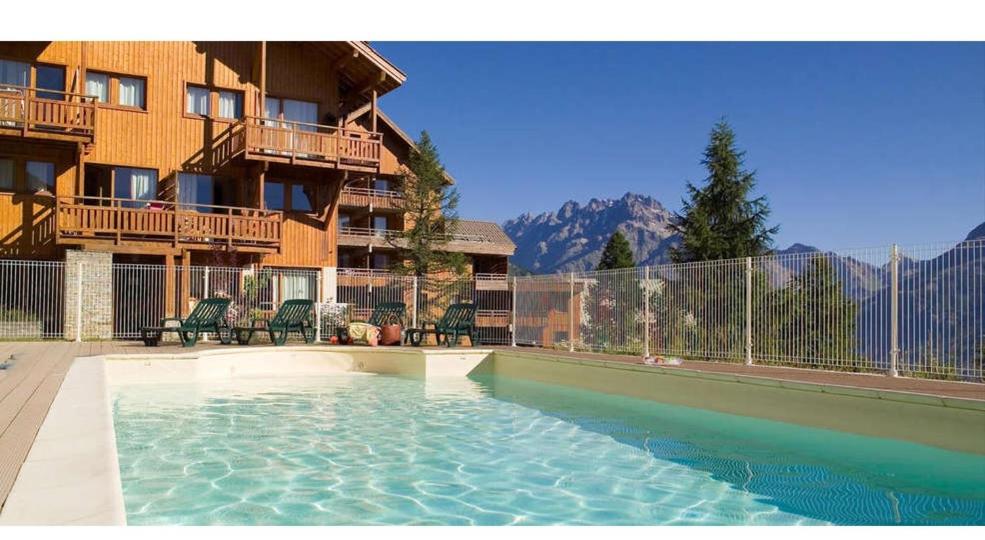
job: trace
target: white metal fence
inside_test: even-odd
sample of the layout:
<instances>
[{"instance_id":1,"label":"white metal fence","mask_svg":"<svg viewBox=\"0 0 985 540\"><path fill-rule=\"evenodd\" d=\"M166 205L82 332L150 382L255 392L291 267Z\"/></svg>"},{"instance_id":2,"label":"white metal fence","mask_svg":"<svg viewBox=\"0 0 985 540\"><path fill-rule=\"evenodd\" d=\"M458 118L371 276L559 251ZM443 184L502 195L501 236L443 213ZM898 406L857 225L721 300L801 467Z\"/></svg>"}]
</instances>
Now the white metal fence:
<instances>
[{"instance_id":1,"label":"white metal fence","mask_svg":"<svg viewBox=\"0 0 985 540\"><path fill-rule=\"evenodd\" d=\"M985 240L947 244L866 249L832 252L809 251L743 259L666 265L618 270L514 278L516 343L565 349L642 355L647 354L836 370L897 373L910 376L982 381L985 352Z\"/></svg>"},{"instance_id":2,"label":"white metal fence","mask_svg":"<svg viewBox=\"0 0 985 540\"><path fill-rule=\"evenodd\" d=\"M466 279L400 276L385 272L339 269L334 282L336 302L348 305L344 319L367 319L375 306L383 302L403 302L407 307L407 327L436 321L452 302L476 303L478 333L483 344L510 344L637 355L650 354L714 360L981 381L985 359L985 240L958 243L827 252L808 251L744 259L654 266L619 270L519 277L484 275ZM158 324L166 312L187 313L197 299L216 296L231 298L230 324L248 324L252 318L271 314L282 301L298 297L319 301L332 295L320 271L266 268L259 270L223 267L177 267L170 278L164 265L112 264L112 337L120 339L137 338L141 327ZM0 260L0 339L73 339L66 335L66 262ZM325 317L324 305L318 311L321 337L331 336L338 321ZM174 279L175 298L166 298L167 279Z\"/></svg>"}]
</instances>

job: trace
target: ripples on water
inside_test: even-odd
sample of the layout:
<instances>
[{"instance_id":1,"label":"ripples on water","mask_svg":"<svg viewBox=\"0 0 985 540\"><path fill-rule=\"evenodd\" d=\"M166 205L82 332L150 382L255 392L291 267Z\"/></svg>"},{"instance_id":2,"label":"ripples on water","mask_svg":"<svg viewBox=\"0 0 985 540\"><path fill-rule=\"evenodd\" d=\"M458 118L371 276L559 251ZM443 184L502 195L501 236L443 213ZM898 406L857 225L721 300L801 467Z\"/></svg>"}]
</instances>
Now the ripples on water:
<instances>
[{"instance_id":1,"label":"ripples on water","mask_svg":"<svg viewBox=\"0 0 985 540\"><path fill-rule=\"evenodd\" d=\"M482 524L985 524L985 457L944 451L913 444L851 435L516 380L496 378L439 382L371 375L342 375L299 379L247 379L198 385L134 385L114 388L115 425L128 520L130 524Z\"/></svg>"}]
</instances>

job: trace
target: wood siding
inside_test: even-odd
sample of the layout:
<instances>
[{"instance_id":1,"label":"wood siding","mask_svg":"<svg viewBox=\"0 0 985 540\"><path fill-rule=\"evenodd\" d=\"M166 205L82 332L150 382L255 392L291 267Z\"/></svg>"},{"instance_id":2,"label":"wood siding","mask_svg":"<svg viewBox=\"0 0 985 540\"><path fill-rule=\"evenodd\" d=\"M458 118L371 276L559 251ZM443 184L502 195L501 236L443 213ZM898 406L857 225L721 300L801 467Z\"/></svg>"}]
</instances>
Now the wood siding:
<instances>
[{"instance_id":1,"label":"wood siding","mask_svg":"<svg viewBox=\"0 0 985 540\"><path fill-rule=\"evenodd\" d=\"M95 141L83 158L85 163L156 169L159 181L160 197L173 196L174 178L179 171L215 175L224 181L223 199L215 204L258 207L262 194L258 185L262 168L230 160L230 132L234 122L185 114L186 85L204 86L216 90L231 90L243 93L243 115L261 115L260 104L259 42L0 42L0 59L65 66L65 91L84 92L85 71L146 79L145 111L114 106L117 90L110 88L110 103L98 106ZM296 166L279 169L280 178L297 179L320 185L322 206L316 216L285 214L282 247L280 254L257 256L255 262L280 266L320 267L337 265L335 200L344 174L337 170L308 171ZM266 96L317 102L319 122L334 122L339 115L338 74L333 68L334 60L316 45L300 42L268 42ZM23 191L0 191L0 256L57 256L58 252L43 232L51 210ZM27 144L23 138L0 137L0 158L19 156L23 159L56 155L57 195L80 195L77 185L83 176L76 171L81 148L63 143ZM213 93L211 107L216 111L217 101Z\"/></svg>"}]
</instances>

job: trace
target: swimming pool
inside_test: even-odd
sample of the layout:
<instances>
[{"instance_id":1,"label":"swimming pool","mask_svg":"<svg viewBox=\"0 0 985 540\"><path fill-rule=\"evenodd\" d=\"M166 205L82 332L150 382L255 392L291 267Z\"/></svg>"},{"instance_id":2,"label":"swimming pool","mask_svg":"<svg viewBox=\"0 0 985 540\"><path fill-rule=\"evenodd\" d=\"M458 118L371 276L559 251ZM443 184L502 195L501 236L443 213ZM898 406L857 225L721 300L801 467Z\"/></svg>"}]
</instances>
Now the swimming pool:
<instances>
[{"instance_id":1,"label":"swimming pool","mask_svg":"<svg viewBox=\"0 0 985 540\"><path fill-rule=\"evenodd\" d=\"M985 524L985 456L954 452L906 442L860 436L491 375L441 381L381 375L339 374L298 378L256 377L194 383L119 385L112 388L114 421L127 520L131 524L749 524Z\"/></svg>"}]
</instances>

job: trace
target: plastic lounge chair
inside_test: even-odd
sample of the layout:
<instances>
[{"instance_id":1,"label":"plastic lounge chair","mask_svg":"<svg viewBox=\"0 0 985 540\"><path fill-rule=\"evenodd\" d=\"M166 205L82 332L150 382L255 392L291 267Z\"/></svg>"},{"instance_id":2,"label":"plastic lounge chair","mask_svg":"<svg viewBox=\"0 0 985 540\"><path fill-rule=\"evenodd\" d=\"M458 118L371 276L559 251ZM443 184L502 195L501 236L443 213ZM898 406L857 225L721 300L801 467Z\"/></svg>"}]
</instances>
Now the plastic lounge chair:
<instances>
[{"instance_id":1,"label":"plastic lounge chair","mask_svg":"<svg viewBox=\"0 0 985 540\"><path fill-rule=\"evenodd\" d=\"M450 306L438 322L430 324L434 327L429 329L427 323L421 328L411 328L406 331L405 341L415 346L419 346L426 334L435 334L437 344L441 345L443 340L446 347L457 346L460 336L467 334L473 347L479 345L475 324L475 316L476 312L475 305L470 303L459 303Z\"/></svg>"},{"instance_id":2,"label":"plastic lounge chair","mask_svg":"<svg viewBox=\"0 0 985 540\"><path fill-rule=\"evenodd\" d=\"M402 325L406 309L406 305L402 302L389 302L376 305L367 323L377 327L381 326L389 321L391 316L396 316Z\"/></svg>"},{"instance_id":3,"label":"plastic lounge chair","mask_svg":"<svg viewBox=\"0 0 985 540\"><path fill-rule=\"evenodd\" d=\"M226 320L226 314L231 300L223 298L209 298L199 301L189 316L184 319L171 317L162 319L159 327L146 327L141 329L141 337L146 347L159 345L163 333L170 332L177 333L183 347L195 346L202 332L213 332L219 335L222 344L231 344L231 330ZM177 326L167 326L167 322L178 322Z\"/></svg>"},{"instance_id":4,"label":"plastic lounge chair","mask_svg":"<svg viewBox=\"0 0 985 540\"><path fill-rule=\"evenodd\" d=\"M306 343L313 343L315 335L315 330L312 320L313 301L302 299L285 300L272 319L255 319L249 327L235 327L233 331L239 344L244 345L249 344L255 332L267 332L273 344L279 346L284 345L290 332L299 332Z\"/></svg>"}]
</instances>

